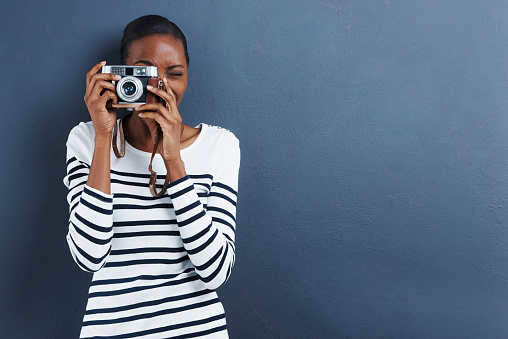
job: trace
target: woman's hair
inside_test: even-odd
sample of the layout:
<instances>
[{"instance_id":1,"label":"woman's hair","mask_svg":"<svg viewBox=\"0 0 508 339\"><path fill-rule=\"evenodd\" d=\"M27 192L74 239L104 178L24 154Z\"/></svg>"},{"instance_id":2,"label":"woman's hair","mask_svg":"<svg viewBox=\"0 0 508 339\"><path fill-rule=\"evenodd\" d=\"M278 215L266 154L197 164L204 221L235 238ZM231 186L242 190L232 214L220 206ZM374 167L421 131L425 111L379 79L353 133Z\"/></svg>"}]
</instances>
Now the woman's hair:
<instances>
[{"instance_id":1,"label":"woman's hair","mask_svg":"<svg viewBox=\"0 0 508 339\"><path fill-rule=\"evenodd\" d=\"M129 49L132 42L148 36L159 34L168 35L173 37L182 42L185 54L187 65L189 64L189 58L186 39L184 35L177 25L162 16L154 15L147 15L138 18L131 22L125 27L123 37L122 37L120 49L121 63L125 65L129 53Z\"/></svg>"}]
</instances>

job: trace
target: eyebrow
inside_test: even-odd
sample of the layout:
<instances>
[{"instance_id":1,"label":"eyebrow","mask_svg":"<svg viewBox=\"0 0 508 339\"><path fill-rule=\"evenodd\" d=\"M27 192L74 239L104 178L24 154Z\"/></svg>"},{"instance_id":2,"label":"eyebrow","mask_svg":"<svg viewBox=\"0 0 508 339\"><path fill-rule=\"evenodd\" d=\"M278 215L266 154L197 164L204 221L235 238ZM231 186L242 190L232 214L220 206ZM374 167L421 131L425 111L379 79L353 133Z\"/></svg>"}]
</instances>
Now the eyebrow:
<instances>
[{"instance_id":1,"label":"eyebrow","mask_svg":"<svg viewBox=\"0 0 508 339\"><path fill-rule=\"evenodd\" d=\"M141 63L146 64L150 66L153 66L153 64L149 61L141 59L134 63L134 65L137 64ZM183 68L183 65L172 65L166 68L167 71L171 70L175 68L179 67Z\"/></svg>"},{"instance_id":2,"label":"eyebrow","mask_svg":"<svg viewBox=\"0 0 508 339\"><path fill-rule=\"evenodd\" d=\"M141 63L146 64L152 66L154 65L150 62L146 60L141 59L133 63L133 65Z\"/></svg>"},{"instance_id":3,"label":"eyebrow","mask_svg":"<svg viewBox=\"0 0 508 339\"><path fill-rule=\"evenodd\" d=\"M175 68L183 68L183 65L173 65L166 68L167 71L171 70Z\"/></svg>"}]
</instances>

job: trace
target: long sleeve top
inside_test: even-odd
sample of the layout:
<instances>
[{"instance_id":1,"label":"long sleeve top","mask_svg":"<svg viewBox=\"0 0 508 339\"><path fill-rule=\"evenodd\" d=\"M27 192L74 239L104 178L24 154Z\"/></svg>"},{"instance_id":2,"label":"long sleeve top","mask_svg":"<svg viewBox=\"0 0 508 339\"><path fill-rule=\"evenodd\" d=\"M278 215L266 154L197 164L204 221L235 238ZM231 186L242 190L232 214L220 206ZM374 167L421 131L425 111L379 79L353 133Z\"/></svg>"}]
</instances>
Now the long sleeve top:
<instances>
[{"instance_id":1,"label":"long sleeve top","mask_svg":"<svg viewBox=\"0 0 508 339\"><path fill-rule=\"evenodd\" d=\"M125 157L117 159L111 151L111 194L107 194L86 185L94 147L94 126L90 122L80 124L71 131L67 143L67 174L63 180L69 190L67 198L70 212L67 240L72 257L80 268L93 273L80 338L167 338L189 337L228 338L224 310L214 290L228 279L235 260L236 207L240 153L238 140L230 131L201 123L201 131L195 142L180 152L188 175L168 185L166 194L158 198L151 196L148 184L150 174L147 169L151 154L138 150L126 143ZM159 174L157 182L160 191L166 171L162 158L157 154L153 163L154 170Z\"/></svg>"}]
</instances>

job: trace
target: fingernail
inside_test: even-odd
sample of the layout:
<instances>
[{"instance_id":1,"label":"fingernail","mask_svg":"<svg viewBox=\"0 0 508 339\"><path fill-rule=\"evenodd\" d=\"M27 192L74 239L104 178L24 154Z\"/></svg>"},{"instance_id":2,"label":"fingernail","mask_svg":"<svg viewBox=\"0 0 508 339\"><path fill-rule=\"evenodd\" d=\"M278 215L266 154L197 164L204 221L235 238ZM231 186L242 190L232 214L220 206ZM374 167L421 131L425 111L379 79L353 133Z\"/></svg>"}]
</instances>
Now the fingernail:
<instances>
[{"instance_id":1,"label":"fingernail","mask_svg":"<svg viewBox=\"0 0 508 339\"><path fill-rule=\"evenodd\" d=\"M147 89L153 89L153 86L149 85L147 85Z\"/></svg>"},{"instance_id":2,"label":"fingernail","mask_svg":"<svg viewBox=\"0 0 508 339\"><path fill-rule=\"evenodd\" d=\"M141 117L143 116L143 113L139 113L138 116Z\"/></svg>"},{"instance_id":3,"label":"fingernail","mask_svg":"<svg viewBox=\"0 0 508 339\"><path fill-rule=\"evenodd\" d=\"M140 106L136 106L138 107L135 107L135 110L138 110ZM141 114L141 113L140 112L140 114Z\"/></svg>"},{"instance_id":4,"label":"fingernail","mask_svg":"<svg viewBox=\"0 0 508 339\"><path fill-rule=\"evenodd\" d=\"M114 78L116 80L120 80L121 78L121 76L119 75L115 75Z\"/></svg>"},{"instance_id":5,"label":"fingernail","mask_svg":"<svg viewBox=\"0 0 508 339\"><path fill-rule=\"evenodd\" d=\"M101 64L105 65L106 63L106 61L102 61Z\"/></svg>"}]
</instances>

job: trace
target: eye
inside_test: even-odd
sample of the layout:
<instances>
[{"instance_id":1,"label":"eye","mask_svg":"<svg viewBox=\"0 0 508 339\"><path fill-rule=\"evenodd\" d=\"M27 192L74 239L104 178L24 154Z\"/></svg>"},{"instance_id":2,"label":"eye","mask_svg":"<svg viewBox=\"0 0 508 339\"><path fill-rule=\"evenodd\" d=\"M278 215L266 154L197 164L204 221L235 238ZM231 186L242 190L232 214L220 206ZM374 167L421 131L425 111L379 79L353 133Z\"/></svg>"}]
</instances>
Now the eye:
<instances>
[{"instance_id":1,"label":"eye","mask_svg":"<svg viewBox=\"0 0 508 339\"><path fill-rule=\"evenodd\" d=\"M183 76L183 73L181 72L171 72L166 75L169 77L179 77Z\"/></svg>"}]
</instances>

